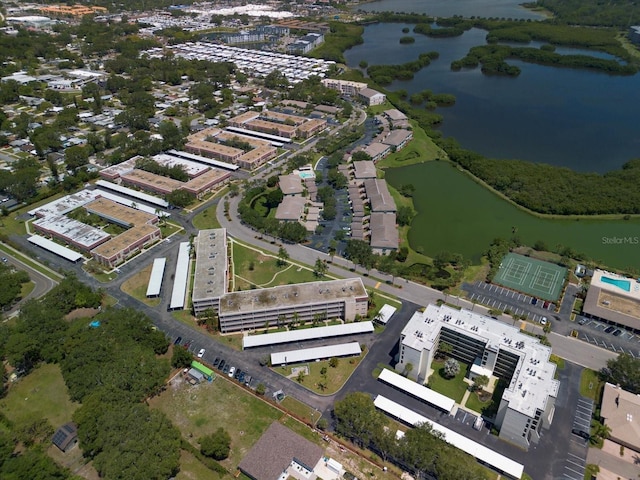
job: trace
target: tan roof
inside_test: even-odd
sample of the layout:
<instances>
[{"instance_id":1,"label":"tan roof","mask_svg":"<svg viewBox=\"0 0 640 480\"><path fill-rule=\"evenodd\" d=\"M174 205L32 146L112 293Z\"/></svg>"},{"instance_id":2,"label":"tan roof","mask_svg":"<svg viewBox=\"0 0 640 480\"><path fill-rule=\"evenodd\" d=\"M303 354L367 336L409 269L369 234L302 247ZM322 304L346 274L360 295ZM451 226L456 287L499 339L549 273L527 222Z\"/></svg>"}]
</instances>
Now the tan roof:
<instances>
[{"instance_id":1,"label":"tan roof","mask_svg":"<svg viewBox=\"0 0 640 480\"><path fill-rule=\"evenodd\" d=\"M310 120L304 123L298 127L299 132L307 132L323 126L327 124L326 120L322 119L310 119Z\"/></svg>"},{"instance_id":2,"label":"tan roof","mask_svg":"<svg viewBox=\"0 0 640 480\"><path fill-rule=\"evenodd\" d=\"M298 175L292 174L279 176L279 186L282 191L284 195L289 195L298 194L302 193L304 189L302 183L301 179Z\"/></svg>"},{"instance_id":3,"label":"tan roof","mask_svg":"<svg viewBox=\"0 0 640 480\"><path fill-rule=\"evenodd\" d=\"M594 285L590 285L583 306L583 312L588 315L594 316L621 325L636 329L640 328L640 318L627 313L614 310L618 302L614 301L609 303L609 305L605 305L599 300L602 295L612 299L616 297L620 297L620 302L629 301L629 298L625 298L612 292L605 292L600 288Z\"/></svg>"},{"instance_id":4,"label":"tan roof","mask_svg":"<svg viewBox=\"0 0 640 480\"><path fill-rule=\"evenodd\" d=\"M152 225L143 224L132 228L93 249L92 252L105 258L109 259L124 249L137 242L146 236L159 232L159 228Z\"/></svg>"},{"instance_id":5,"label":"tan roof","mask_svg":"<svg viewBox=\"0 0 640 480\"><path fill-rule=\"evenodd\" d=\"M384 111L384 113L390 119L394 121L405 120L407 120L407 116L403 113L400 111L396 109L391 109Z\"/></svg>"},{"instance_id":6,"label":"tan roof","mask_svg":"<svg viewBox=\"0 0 640 480\"><path fill-rule=\"evenodd\" d=\"M375 178L377 177L376 168L374 162L366 160L364 161L354 161L353 164L356 179Z\"/></svg>"},{"instance_id":7,"label":"tan roof","mask_svg":"<svg viewBox=\"0 0 640 480\"><path fill-rule=\"evenodd\" d=\"M299 196L285 196L276 211L275 218L279 220L288 220L293 221L298 220L301 218L306 202L306 198Z\"/></svg>"},{"instance_id":8,"label":"tan roof","mask_svg":"<svg viewBox=\"0 0 640 480\"><path fill-rule=\"evenodd\" d=\"M260 115L260 117L266 120L275 120L279 122L284 122L288 121L292 122L295 126L303 124L307 119L303 117L277 112L271 111L263 111Z\"/></svg>"},{"instance_id":9,"label":"tan roof","mask_svg":"<svg viewBox=\"0 0 640 480\"><path fill-rule=\"evenodd\" d=\"M140 225L152 222L156 217L155 215L138 210L101 197L86 205L85 207L87 211L95 213L99 216L118 220L122 223L130 225Z\"/></svg>"},{"instance_id":10,"label":"tan roof","mask_svg":"<svg viewBox=\"0 0 640 480\"><path fill-rule=\"evenodd\" d=\"M376 248L397 249L399 244L398 232L396 225L396 215L393 213L371 213L370 226L371 238L370 243L372 248Z\"/></svg>"},{"instance_id":11,"label":"tan roof","mask_svg":"<svg viewBox=\"0 0 640 480\"><path fill-rule=\"evenodd\" d=\"M251 120L256 118L260 115L259 112L253 111L248 111L229 119L229 123L234 124L243 124Z\"/></svg>"},{"instance_id":12,"label":"tan roof","mask_svg":"<svg viewBox=\"0 0 640 480\"><path fill-rule=\"evenodd\" d=\"M294 133L298 127L258 119L254 119L245 123L245 125L250 127L259 128L270 130L274 130L280 132L285 132Z\"/></svg>"},{"instance_id":13,"label":"tan roof","mask_svg":"<svg viewBox=\"0 0 640 480\"><path fill-rule=\"evenodd\" d=\"M601 415L605 420L605 424L611 428L611 439L619 443L632 447L637 450L640 450L640 395L636 395L609 383L605 383L601 409Z\"/></svg>"},{"instance_id":14,"label":"tan roof","mask_svg":"<svg viewBox=\"0 0 640 480\"><path fill-rule=\"evenodd\" d=\"M412 136L412 132L407 130L401 129L392 130L389 134L383 141L383 143L392 146L398 146L400 145Z\"/></svg>"},{"instance_id":15,"label":"tan roof","mask_svg":"<svg viewBox=\"0 0 640 480\"><path fill-rule=\"evenodd\" d=\"M167 192L171 192L180 188L183 186L183 182L142 170L136 169L120 177L125 181L127 181L153 189L161 190Z\"/></svg>"},{"instance_id":16,"label":"tan roof","mask_svg":"<svg viewBox=\"0 0 640 480\"><path fill-rule=\"evenodd\" d=\"M370 157L374 158L387 152L390 150L390 146L377 142L369 145L362 150L370 156Z\"/></svg>"},{"instance_id":17,"label":"tan roof","mask_svg":"<svg viewBox=\"0 0 640 480\"><path fill-rule=\"evenodd\" d=\"M371 212L396 212L396 206L394 201L390 194L385 180L381 179L366 179L364 183L366 194L370 201Z\"/></svg>"},{"instance_id":18,"label":"tan roof","mask_svg":"<svg viewBox=\"0 0 640 480\"><path fill-rule=\"evenodd\" d=\"M203 190L209 188L217 183L224 181L227 178L231 176L230 172L225 171L221 169L212 168L200 176L194 178L188 182L184 184L184 188L198 191Z\"/></svg>"}]
</instances>

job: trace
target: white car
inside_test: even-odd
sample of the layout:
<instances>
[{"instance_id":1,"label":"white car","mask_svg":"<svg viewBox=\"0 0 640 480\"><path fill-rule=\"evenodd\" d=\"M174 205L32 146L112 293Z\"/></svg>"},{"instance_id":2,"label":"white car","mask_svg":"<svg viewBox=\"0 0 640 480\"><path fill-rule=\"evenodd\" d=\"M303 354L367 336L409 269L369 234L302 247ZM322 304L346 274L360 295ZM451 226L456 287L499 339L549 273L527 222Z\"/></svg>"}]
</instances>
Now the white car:
<instances>
[{"instance_id":1,"label":"white car","mask_svg":"<svg viewBox=\"0 0 640 480\"><path fill-rule=\"evenodd\" d=\"M233 366L229 368L228 376L232 378L234 376L236 368Z\"/></svg>"},{"instance_id":2,"label":"white car","mask_svg":"<svg viewBox=\"0 0 640 480\"><path fill-rule=\"evenodd\" d=\"M197 355L198 358L202 358L203 357L205 353L205 349L203 348L201 349L200 349Z\"/></svg>"},{"instance_id":3,"label":"white car","mask_svg":"<svg viewBox=\"0 0 640 480\"><path fill-rule=\"evenodd\" d=\"M540 321L540 324L544 326L545 325L547 324L547 319L546 317L542 317Z\"/></svg>"}]
</instances>

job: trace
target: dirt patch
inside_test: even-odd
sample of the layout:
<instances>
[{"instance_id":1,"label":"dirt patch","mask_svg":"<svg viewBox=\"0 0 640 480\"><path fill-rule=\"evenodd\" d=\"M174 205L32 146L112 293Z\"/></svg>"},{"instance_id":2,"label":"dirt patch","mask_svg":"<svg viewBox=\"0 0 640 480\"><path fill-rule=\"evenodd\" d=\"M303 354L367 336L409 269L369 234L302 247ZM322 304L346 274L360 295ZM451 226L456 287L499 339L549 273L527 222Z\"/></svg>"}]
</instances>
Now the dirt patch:
<instances>
[{"instance_id":1,"label":"dirt patch","mask_svg":"<svg viewBox=\"0 0 640 480\"><path fill-rule=\"evenodd\" d=\"M100 309L90 308L78 308L65 315L64 320L71 321L80 318L92 318L100 312Z\"/></svg>"}]
</instances>

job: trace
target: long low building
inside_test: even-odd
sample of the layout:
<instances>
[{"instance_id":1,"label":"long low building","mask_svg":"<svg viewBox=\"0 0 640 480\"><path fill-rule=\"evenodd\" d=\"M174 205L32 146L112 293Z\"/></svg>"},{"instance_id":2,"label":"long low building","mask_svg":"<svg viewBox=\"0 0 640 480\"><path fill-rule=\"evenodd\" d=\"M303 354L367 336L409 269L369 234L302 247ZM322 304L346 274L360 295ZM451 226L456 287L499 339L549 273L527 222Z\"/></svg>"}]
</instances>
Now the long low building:
<instances>
[{"instance_id":1,"label":"long low building","mask_svg":"<svg viewBox=\"0 0 640 480\"><path fill-rule=\"evenodd\" d=\"M149 245L160 240L162 237L160 229L153 225L147 224L143 224L132 227L121 234L102 244L91 251L92 257L98 262L112 268L118 265L136 254L144 248Z\"/></svg>"},{"instance_id":2,"label":"long low building","mask_svg":"<svg viewBox=\"0 0 640 480\"><path fill-rule=\"evenodd\" d=\"M166 257L153 259L154 261L150 278L146 293L146 297L158 297L160 294L163 279L166 263Z\"/></svg>"},{"instance_id":3,"label":"long low building","mask_svg":"<svg viewBox=\"0 0 640 480\"><path fill-rule=\"evenodd\" d=\"M63 246L48 239L44 237L37 235L31 235L28 239L29 242L53 253L57 255L70 261L75 262L83 258L83 255L73 250Z\"/></svg>"},{"instance_id":4,"label":"long low building","mask_svg":"<svg viewBox=\"0 0 640 480\"><path fill-rule=\"evenodd\" d=\"M180 242L174 280L169 309L173 310L178 309L183 309L185 305L186 294L189 277L190 242Z\"/></svg>"},{"instance_id":5,"label":"long low building","mask_svg":"<svg viewBox=\"0 0 640 480\"><path fill-rule=\"evenodd\" d=\"M351 322L358 316L366 316L368 305L368 295L360 277L322 282L314 282L280 286L256 290L240 291L226 294L220 301L219 312L220 329L222 333L253 330L294 320L301 321L320 321L339 318Z\"/></svg>"},{"instance_id":6,"label":"long low building","mask_svg":"<svg viewBox=\"0 0 640 480\"><path fill-rule=\"evenodd\" d=\"M361 347L357 341L348 343L287 351L271 353L271 365L293 364L313 360L321 360L335 357L356 356L361 354Z\"/></svg>"},{"instance_id":7,"label":"long low building","mask_svg":"<svg viewBox=\"0 0 640 480\"><path fill-rule=\"evenodd\" d=\"M220 298L227 292L228 269L226 229L209 229L200 231L194 242L196 258L194 281L192 295L192 303L195 315L200 315L208 309L218 310Z\"/></svg>"},{"instance_id":8,"label":"long low building","mask_svg":"<svg viewBox=\"0 0 640 480\"><path fill-rule=\"evenodd\" d=\"M355 322L351 323L289 331L257 335L250 335L243 337L243 349L264 346L304 341L350 335L371 333L375 330L372 322L366 322Z\"/></svg>"},{"instance_id":9,"label":"long low building","mask_svg":"<svg viewBox=\"0 0 640 480\"><path fill-rule=\"evenodd\" d=\"M102 230L67 217L65 216L57 216L53 217L46 217L35 220L32 224L35 230L41 234L50 236L58 239L84 252L88 252L102 244L109 241L111 236Z\"/></svg>"},{"instance_id":10,"label":"long low building","mask_svg":"<svg viewBox=\"0 0 640 480\"><path fill-rule=\"evenodd\" d=\"M384 368L378 377L379 380L441 410L451 414L455 406L455 401L448 397L415 382L390 370Z\"/></svg>"},{"instance_id":11,"label":"long low building","mask_svg":"<svg viewBox=\"0 0 640 480\"><path fill-rule=\"evenodd\" d=\"M521 479L524 472L524 466L517 462L493 450L450 429L431 421L425 417L379 394L374 401L374 405L379 409L393 417L411 426L418 426L423 424L427 424L431 426L434 432L442 434L444 441L461 450L473 456L484 464L488 465L496 470L509 476L514 479Z\"/></svg>"}]
</instances>

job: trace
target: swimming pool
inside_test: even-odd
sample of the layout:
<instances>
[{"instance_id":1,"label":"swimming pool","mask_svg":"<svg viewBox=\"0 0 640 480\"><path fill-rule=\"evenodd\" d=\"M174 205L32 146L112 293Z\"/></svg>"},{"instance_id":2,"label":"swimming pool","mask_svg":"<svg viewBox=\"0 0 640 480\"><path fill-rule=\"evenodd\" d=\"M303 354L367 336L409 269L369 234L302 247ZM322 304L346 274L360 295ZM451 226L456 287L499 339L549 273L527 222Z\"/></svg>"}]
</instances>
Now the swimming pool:
<instances>
[{"instance_id":1,"label":"swimming pool","mask_svg":"<svg viewBox=\"0 0 640 480\"><path fill-rule=\"evenodd\" d=\"M602 276L600 280L604 283L610 284L622 289L623 290L629 292L631 291L631 282L628 280L609 278L611 277Z\"/></svg>"},{"instance_id":2,"label":"swimming pool","mask_svg":"<svg viewBox=\"0 0 640 480\"><path fill-rule=\"evenodd\" d=\"M301 179L315 178L315 173L312 171L300 171L298 174Z\"/></svg>"}]
</instances>

